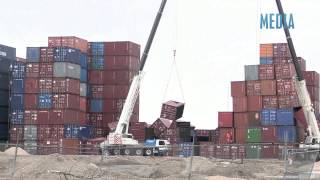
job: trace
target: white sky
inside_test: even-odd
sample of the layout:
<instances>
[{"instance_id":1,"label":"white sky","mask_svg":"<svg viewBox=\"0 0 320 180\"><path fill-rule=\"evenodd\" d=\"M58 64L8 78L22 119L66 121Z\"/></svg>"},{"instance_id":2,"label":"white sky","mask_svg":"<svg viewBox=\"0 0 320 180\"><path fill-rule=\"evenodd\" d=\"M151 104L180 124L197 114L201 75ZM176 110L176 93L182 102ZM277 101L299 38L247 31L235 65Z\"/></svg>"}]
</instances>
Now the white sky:
<instances>
[{"instance_id":1,"label":"white sky","mask_svg":"<svg viewBox=\"0 0 320 180\"><path fill-rule=\"evenodd\" d=\"M283 30L259 30L259 23L260 13L277 13L275 0L168 0L163 17L161 21L144 70L146 74L142 85L140 102L140 121L153 122L159 116L162 102L171 99L185 101L186 105L183 119L189 121L198 128L217 128L217 111L232 111L232 100L230 96L230 81L244 80L244 64L258 64L258 44L269 42L285 42ZM74 35L92 41L130 40L140 44L143 49L161 0L23 0L2 0L0 15L0 43L17 48L17 55L25 58L25 47L30 46L47 46L47 36L64 35ZM320 36L318 32L320 26L318 22L319 18L320 0L283 0L283 6L286 13L293 13L295 28L291 32L298 56L304 57L307 61L307 70L318 70L320 66L320 53L319 48ZM180 92L176 75L174 72L166 91L173 58L173 49L177 50L176 60L180 75L184 98Z\"/></svg>"}]
</instances>

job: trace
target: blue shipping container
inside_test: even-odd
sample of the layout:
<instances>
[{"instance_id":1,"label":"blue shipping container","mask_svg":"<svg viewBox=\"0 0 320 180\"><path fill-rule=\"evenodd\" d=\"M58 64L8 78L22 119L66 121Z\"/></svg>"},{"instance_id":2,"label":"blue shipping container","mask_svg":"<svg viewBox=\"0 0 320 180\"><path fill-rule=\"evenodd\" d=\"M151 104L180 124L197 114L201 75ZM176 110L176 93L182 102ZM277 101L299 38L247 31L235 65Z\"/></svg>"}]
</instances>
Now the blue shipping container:
<instances>
[{"instance_id":1,"label":"blue shipping container","mask_svg":"<svg viewBox=\"0 0 320 180\"><path fill-rule=\"evenodd\" d=\"M103 112L103 100L101 99L91 99L90 102L90 112Z\"/></svg>"},{"instance_id":2,"label":"blue shipping container","mask_svg":"<svg viewBox=\"0 0 320 180\"><path fill-rule=\"evenodd\" d=\"M16 109L11 109L10 118L9 116L11 124L23 124L24 120L23 122L24 118L24 110Z\"/></svg>"},{"instance_id":3,"label":"blue shipping container","mask_svg":"<svg viewBox=\"0 0 320 180\"><path fill-rule=\"evenodd\" d=\"M55 48L54 49L54 61L57 62L69 62L77 64L80 64L80 50L68 47L57 47Z\"/></svg>"},{"instance_id":4,"label":"blue shipping container","mask_svg":"<svg viewBox=\"0 0 320 180\"><path fill-rule=\"evenodd\" d=\"M38 108L44 109L51 108L52 106L52 94L46 93L48 94L39 94L38 97Z\"/></svg>"},{"instance_id":5,"label":"blue shipping container","mask_svg":"<svg viewBox=\"0 0 320 180\"><path fill-rule=\"evenodd\" d=\"M67 138L78 138L79 136L79 134L80 126L76 124L65 124L64 127L64 137Z\"/></svg>"},{"instance_id":6,"label":"blue shipping container","mask_svg":"<svg viewBox=\"0 0 320 180\"><path fill-rule=\"evenodd\" d=\"M277 126L277 137L279 142L296 142L296 127L294 126Z\"/></svg>"},{"instance_id":7,"label":"blue shipping container","mask_svg":"<svg viewBox=\"0 0 320 180\"><path fill-rule=\"evenodd\" d=\"M79 126L79 139L90 139L92 136L92 126Z\"/></svg>"},{"instance_id":8,"label":"blue shipping container","mask_svg":"<svg viewBox=\"0 0 320 180\"><path fill-rule=\"evenodd\" d=\"M8 123L8 108L6 108L0 107L0 123Z\"/></svg>"},{"instance_id":9,"label":"blue shipping container","mask_svg":"<svg viewBox=\"0 0 320 180\"><path fill-rule=\"evenodd\" d=\"M80 62L81 68L87 69L87 54L85 53L80 53Z\"/></svg>"},{"instance_id":10,"label":"blue shipping container","mask_svg":"<svg viewBox=\"0 0 320 180\"><path fill-rule=\"evenodd\" d=\"M8 124L0 124L0 139L7 139L8 137Z\"/></svg>"},{"instance_id":11,"label":"blue shipping container","mask_svg":"<svg viewBox=\"0 0 320 180\"><path fill-rule=\"evenodd\" d=\"M103 70L104 68L104 57L102 56L93 56L91 60L91 69Z\"/></svg>"},{"instance_id":12,"label":"blue shipping container","mask_svg":"<svg viewBox=\"0 0 320 180\"><path fill-rule=\"evenodd\" d=\"M2 57L8 59L14 60L16 57L16 49L12 47L7 46L0 44L0 57Z\"/></svg>"},{"instance_id":13,"label":"blue shipping container","mask_svg":"<svg viewBox=\"0 0 320 180\"><path fill-rule=\"evenodd\" d=\"M11 94L10 97L10 108L12 109L23 110L24 108L24 95L22 94Z\"/></svg>"},{"instance_id":14,"label":"blue shipping container","mask_svg":"<svg viewBox=\"0 0 320 180\"><path fill-rule=\"evenodd\" d=\"M0 72L0 90L8 90L9 88L9 78L8 74L1 74Z\"/></svg>"},{"instance_id":15,"label":"blue shipping container","mask_svg":"<svg viewBox=\"0 0 320 180\"><path fill-rule=\"evenodd\" d=\"M261 120L261 125L266 125L264 126L272 125L276 125L277 119L277 109L263 109L261 112L260 118Z\"/></svg>"},{"instance_id":16,"label":"blue shipping container","mask_svg":"<svg viewBox=\"0 0 320 180\"><path fill-rule=\"evenodd\" d=\"M104 55L104 43L102 42L89 42L89 44L92 56L93 55Z\"/></svg>"},{"instance_id":17,"label":"blue shipping container","mask_svg":"<svg viewBox=\"0 0 320 180\"><path fill-rule=\"evenodd\" d=\"M27 47L27 54L26 56L27 62L39 62L40 58L40 47Z\"/></svg>"},{"instance_id":18,"label":"blue shipping container","mask_svg":"<svg viewBox=\"0 0 320 180\"><path fill-rule=\"evenodd\" d=\"M294 114L293 109L278 109L277 112L277 125L286 125L291 126L289 125L294 125Z\"/></svg>"},{"instance_id":19,"label":"blue shipping container","mask_svg":"<svg viewBox=\"0 0 320 180\"><path fill-rule=\"evenodd\" d=\"M273 64L273 58L271 57L260 57L260 64Z\"/></svg>"},{"instance_id":20,"label":"blue shipping container","mask_svg":"<svg viewBox=\"0 0 320 180\"><path fill-rule=\"evenodd\" d=\"M12 60L8 59L7 59L0 57L0 73L4 73L8 74L10 69L10 67Z\"/></svg>"},{"instance_id":21,"label":"blue shipping container","mask_svg":"<svg viewBox=\"0 0 320 180\"><path fill-rule=\"evenodd\" d=\"M82 67L80 74L80 82L87 82L87 69L83 69Z\"/></svg>"},{"instance_id":22,"label":"blue shipping container","mask_svg":"<svg viewBox=\"0 0 320 180\"><path fill-rule=\"evenodd\" d=\"M186 142L179 144L179 156L187 157L192 156L192 151L193 145L192 147L193 143L191 142Z\"/></svg>"},{"instance_id":23,"label":"blue shipping container","mask_svg":"<svg viewBox=\"0 0 320 180\"><path fill-rule=\"evenodd\" d=\"M13 61L10 67L11 73L12 78L24 78L25 76L25 64L24 62L14 61Z\"/></svg>"},{"instance_id":24,"label":"blue shipping container","mask_svg":"<svg viewBox=\"0 0 320 180\"><path fill-rule=\"evenodd\" d=\"M8 106L9 102L9 92L7 91L0 90L0 106Z\"/></svg>"},{"instance_id":25,"label":"blue shipping container","mask_svg":"<svg viewBox=\"0 0 320 180\"><path fill-rule=\"evenodd\" d=\"M11 89L11 93L24 93L24 79L12 79L12 81L10 83Z\"/></svg>"}]
</instances>

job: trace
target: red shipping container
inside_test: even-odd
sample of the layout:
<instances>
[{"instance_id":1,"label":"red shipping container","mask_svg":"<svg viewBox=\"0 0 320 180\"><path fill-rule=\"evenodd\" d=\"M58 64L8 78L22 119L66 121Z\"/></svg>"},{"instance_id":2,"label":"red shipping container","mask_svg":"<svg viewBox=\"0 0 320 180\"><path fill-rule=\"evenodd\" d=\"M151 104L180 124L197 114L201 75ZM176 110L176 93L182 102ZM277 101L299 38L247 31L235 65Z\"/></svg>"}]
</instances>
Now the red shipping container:
<instances>
[{"instance_id":1,"label":"red shipping container","mask_svg":"<svg viewBox=\"0 0 320 180\"><path fill-rule=\"evenodd\" d=\"M119 41L117 42L105 42L104 46L105 50L104 48L105 55L110 56L116 56L120 55L125 56L129 56L140 57L140 45L136 44L132 42L125 41L121 42Z\"/></svg>"},{"instance_id":2,"label":"red shipping container","mask_svg":"<svg viewBox=\"0 0 320 180\"><path fill-rule=\"evenodd\" d=\"M87 98L85 97L80 97L80 101L79 99L80 102L79 107L80 111L86 112L87 108Z\"/></svg>"},{"instance_id":3,"label":"red shipping container","mask_svg":"<svg viewBox=\"0 0 320 180\"><path fill-rule=\"evenodd\" d=\"M319 73L318 73L315 71L302 71L302 74L306 81L306 84L309 86L314 86L319 87Z\"/></svg>"},{"instance_id":4,"label":"red shipping container","mask_svg":"<svg viewBox=\"0 0 320 180\"><path fill-rule=\"evenodd\" d=\"M40 47L40 61L41 63L46 62L50 63L54 62L54 48L50 47Z\"/></svg>"},{"instance_id":5,"label":"red shipping container","mask_svg":"<svg viewBox=\"0 0 320 180\"><path fill-rule=\"evenodd\" d=\"M276 96L262 96L263 106L264 110L266 108L278 108L278 97Z\"/></svg>"},{"instance_id":6,"label":"red shipping container","mask_svg":"<svg viewBox=\"0 0 320 180\"><path fill-rule=\"evenodd\" d=\"M120 116L120 114L116 113L89 113L89 124L94 126L97 127L107 127L108 125L108 123L118 121Z\"/></svg>"},{"instance_id":7,"label":"red shipping container","mask_svg":"<svg viewBox=\"0 0 320 180\"><path fill-rule=\"evenodd\" d=\"M136 76L137 72L132 71L128 71L118 70L116 71L104 71L104 84L109 84L118 85L122 84L123 85L129 85L131 82L135 74Z\"/></svg>"},{"instance_id":8,"label":"red shipping container","mask_svg":"<svg viewBox=\"0 0 320 180\"><path fill-rule=\"evenodd\" d=\"M40 63L39 66L39 77L52 77L53 75L53 63Z\"/></svg>"},{"instance_id":9,"label":"red shipping container","mask_svg":"<svg viewBox=\"0 0 320 180\"><path fill-rule=\"evenodd\" d=\"M28 93L39 93L39 83L37 78L25 78L24 81L25 91L23 92Z\"/></svg>"},{"instance_id":10,"label":"red shipping container","mask_svg":"<svg viewBox=\"0 0 320 180\"><path fill-rule=\"evenodd\" d=\"M319 88L315 86L307 86L307 89L309 93L310 97L312 101L319 101Z\"/></svg>"},{"instance_id":11,"label":"red shipping container","mask_svg":"<svg viewBox=\"0 0 320 180\"><path fill-rule=\"evenodd\" d=\"M121 113L123 107L125 102L125 99L105 99L104 102L104 110L102 111L106 112L111 113L109 112Z\"/></svg>"},{"instance_id":12,"label":"red shipping container","mask_svg":"<svg viewBox=\"0 0 320 180\"><path fill-rule=\"evenodd\" d=\"M247 97L234 97L232 98L233 100L233 111L236 112L246 112L247 110Z\"/></svg>"},{"instance_id":13,"label":"red shipping container","mask_svg":"<svg viewBox=\"0 0 320 180\"><path fill-rule=\"evenodd\" d=\"M39 92L44 93L51 93L52 91L52 78L40 78L39 81Z\"/></svg>"},{"instance_id":14,"label":"red shipping container","mask_svg":"<svg viewBox=\"0 0 320 180\"><path fill-rule=\"evenodd\" d=\"M114 85L114 92L113 97L116 98L126 98L128 94L130 86L128 85Z\"/></svg>"},{"instance_id":15,"label":"red shipping container","mask_svg":"<svg viewBox=\"0 0 320 180\"><path fill-rule=\"evenodd\" d=\"M273 143L277 142L277 131L276 126L265 126L261 128L261 142L266 143Z\"/></svg>"},{"instance_id":16,"label":"red shipping container","mask_svg":"<svg viewBox=\"0 0 320 180\"><path fill-rule=\"evenodd\" d=\"M218 112L218 127L233 127L233 112Z\"/></svg>"},{"instance_id":17,"label":"red shipping container","mask_svg":"<svg viewBox=\"0 0 320 180\"><path fill-rule=\"evenodd\" d=\"M138 57L130 56L105 56L105 60L106 70L132 70L137 71L139 70L140 60Z\"/></svg>"},{"instance_id":18,"label":"red shipping container","mask_svg":"<svg viewBox=\"0 0 320 180\"><path fill-rule=\"evenodd\" d=\"M49 139L45 139L45 140L38 141L38 154L41 155L47 155L57 153L62 153L62 148L60 148L62 145L60 140Z\"/></svg>"},{"instance_id":19,"label":"red shipping container","mask_svg":"<svg viewBox=\"0 0 320 180\"><path fill-rule=\"evenodd\" d=\"M76 139L64 139L66 138L62 139L62 154L67 155L75 155L79 154L80 150L80 141Z\"/></svg>"},{"instance_id":20,"label":"red shipping container","mask_svg":"<svg viewBox=\"0 0 320 180\"><path fill-rule=\"evenodd\" d=\"M238 129L242 129L249 126L249 120L248 113L246 112L242 113L234 113L234 124L237 130Z\"/></svg>"},{"instance_id":21,"label":"red shipping container","mask_svg":"<svg viewBox=\"0 0 320 180\"><path fill-rule=\"evenodd\" d=\"M261 111L262 109L262 96L248 96L247 99L247 110L250 111Z\"/></svg>"},{"instance_id":22,"label":"red shipping container","mask_svg":"<svg viewBox=\"0 0 320 180\"><path fill-rule=\"evenodd\" d=\"M301 106L299 104L298 96L296 95L287 95L283 96L278 96L279 109L280 108L290 108L297 107Z\"/></svg>"},{"instance_id":23,"label":"red shipping container","mask_svg":"<svg viewBox=\"0 0 320 180\"><path fill-rule=\"evenodd\" d=\"M38 107L37 108L38 102L38 95L36 94L24 94L24 108L27 109L37 109Z\"/></svg>"},{"instance_id":24,"label":"red shipping container","mask_svg":"<svg viewBox=\"0 0 320 180\"><path fill-rule=\"evenodd\" d=\"M96 70L89 70L88 72L88 76L89 84L98 84L103 85L104 83L104 78L106 75L105 76L104 71Z\"/></svg>"},{"instance_id":25,"label":"red shipping container","mask_svg":"<svg viewBox=\"0 0 320 180\"><path fill-rule=\"evenodd\" d=\"M84 124L82 125L87 124L88 124L89 120L87 118L87 114L85 112L81 112L80 110L79 115L79 122L78 120L79 124Z\"/></svg>"},{"instance_id":26,"label":"red shipping container","mask_svg":"<svg viewBox=\"0 0 320 180\"><path fill-rule=\"evenodd\" d=\"M276 81L274 80L261 80L261 95L276 95L277 93Z\"/></svg>"},{"instance_id":27,"label":"red shipping container","mask_svg":"<svg viewBox=\"0 0 320 180\"><path fill-rule=\"evenodd\" d=\"M92 98L126 98L129 90L129 85L92 85L91 87L90 85L90 90Z\"/></svg>"},{"instance_id":28,"label":"red shipping container","mask_svg":"<svg viewBox=\"0 0 320 180\"><path fill-rule=\"evenodd\" d=\"M280 95L291 95L296 94L295 87L295 83L293 79L278 79L277 82L277 94Z\"/></svg>"},{"instance_id":29,"label":"red shipping container","mask_svg":"<svg viewBox=\"0 0 320 180\"><path fill-rule=\"evenodd\" d=\"M246 143L246 134L247 128L236 128L235 131L235 135L236 133L235 138L235 142L238 144L242 144Z\"/></svg>"},{"instance_id":30,"label":"red shipping container","mask_svg":"<svg viewBox=\"0 0 320 180\"><path fill-rule=\"evenodd\" d=\"M289 63L293 63L291 56L289 57L274 57L273 60L273 64L282 64ZM297 59L300 66L300 69L303 71L307 70L306 69L306 62L303 58L299 57Z\"/></svg>"},{"instance_id":31,"label":"red shipping container","mask_svg":"<svg viewBox=\"0 0 320 180\"><path fill-rule=\"evenodd\" d=\"M68 93L75 94L79 95L80 93L80 80L73 79L67 78L53 78L53 93Z\"/></svg>"},{"instance_id":32,"label":"red shipping container","mask_svg":"<svg viewBox=\"0 0 320 180\"><path fill-rule=\"evenodd\" d=\"M48 37L48 46L51 47L56 47L65 46L81 50L83 53L87 53L88 51L88 44L87 40L82 39L74 36L62 36L58 37Z\"/></svg>"},{"instance_id":33,"label":"red shipping container","mask_svg":"<svg viewBox=\"0 0 320 180\"><path fill-rule=\"evenodd\" d=\"M49 124L73 124L71 123L80 124L84 124L83 120L84 122L83 116L82 114L81 116L79 111L71 110L67 110L63 109L65 110L51 110L50 113L50 120Z\"/></svg>"},{"instance_id":34,"label":"red shipping container","mask_svg":"<svg viewBox=\"0 0 320 180\"><path fill-rule=\"evenodd\" d=\"M25 110L24 113L24 124L38 124L38 111L36 110Z\"/></svg>"},{"instance_id":35,"label":"red shipping container","mask_svg":"<svg viewBox=\"0 0 320 180\"><path fill-rule=\"evenodd\" d=\"M53 125L47 124L39 124L37 127L37 137L39 141L48 140L59 140L63 138L64 136L64 125L62 124L51 124Z\"/></svg>"},{"instance_id":36,"label":"red shipping container","mask_svg":"<svg viewBox=\"0 0 320 180\"><path fill-rule=\"evenodd\" d=\"M235 81L231 82L231 96L234 97L241 97L246 96L246 82L244 81Z\"/></svg>"},{"instance_id":37,"label":"red shipping container","mask_svg":"<svg viewBox=\"0 0 320 180\"><path fill-rule=\"evenodd\" d=\"M305 116L302 107L301 109L295 112L294 113L294 117L296 120L297 127L306 128L307 126L307 124Z\"/></svg>"},{"instance_id":38,"label":"red shipping container","mask_svg":"<svg viewBox=\"0 0 320 180\"><path fill-rule=\"evenodd\" d=\"M264 158L271 158L275 159L279 158L279 151L277 145L262 145L261 148L261 157Z\"/></svg>"},{"instance_id":39,"label":"red shipping container","mask_svg":"<svg viewBox=\"0 0 320 180\"><path fill-rule=\"evenodd\" d=\"M247 94L248 96L261 95L261 81L249 80L251 81L246 81L246 88Z\"/></svg>"},{"instance_id":40,"label":"red shipping container","mask_svg":"<svg viewBox=\"0 0 320 180\"><path fill-rule=\"evenodd\" d=\"M275 64L275 71L276 79L289 79L293 78L296 74L296 72L293 64L291 63L288 63L284 64Z\"/></svg>"},{"instance_id":41,"label":"red shipping container","mask_svg":"<svg viewBox=\"0 0 320 180\"><path fill-rule=\"evenodd\" d=\"M104 94L105 90L104 87L106 86L102 85L91 85L89 86L90 90L89 90L91 98L100 99L104 98Z\"/></svg>"},{"instance_id":42,"label":"red shipping container","mask_svg":"<svg viewBox=\"0 0 320 180\"><path fill-rule=\"evenodd\" d=\"M264 65L259 65L259 79L262 80L266 80L270 79L271 80L275 78L275 76L274 65L272 64L262 64Z\"/></svg>"},{"instance_id":43,"label":"red shipping container","mask_svg":"<svg viewBox=\"0 0 320 180\"><path fill-rule=\"evenodd\" d=\"M288 46L287 43L274 43L273 46L273 56L276 57L291 57L290 51Z\"/></svg>"},{"instance_id":44,"label":"red shipping container","mask_svg":"<svg viewBox=\"0 0 320 180\"><path fill-rule=\"evenodd\" d=\"M25 69L26 73L25 76L28 77L39 77L39 63L27 63L25 67L26 67L26 71Z\"/></svg>"},{"instance_id":45,"label":"red shipping container","mask_svg":"<svg viewBox=\"0 0 320 180\"><path fill-rule=\"evenodd\" d=\"M219 128L220 135L219 138L219 143L222 144L230 144L234 142L234 129L232 128Z\"/></svg>"},{"instance_id":46,"label":"red shipping container","mask_svg":"<svg viewBox=\"0 0 320 180\"><path fill-rule=\"evenodd\" d=\"M38 113L38 124L50 124L50 111L48 110L39 110Z\"/></svg>"},{"instance_id":47,"label":"red shipping container","mask_svg":"<svg viewBox=\"0 0 320 180\"><path fill-rule=\"evenodd\" d=\"M300 143L304 143L308 133L307 134L307 130L303 127L298 127L296 128L297 136L297 142Z\"/></svg>"},{"instance_id":48,"label":"red shipping container","mask_svg":"<svg viewBox=\"0 0 320 180\"><path fill-rule=\"evenodd\" d=\"M56 109L64 109L68 108L70 109L79 110L80 108L79 103L80 105L80 97L76 95L70 94L53 94L52 103L52 107Z\"/></svg>"},{"instance_id":49,"label":"red shipping container","mask_svg":"<svg viewBox=\"0 0 320 180\"><path fill-rule=\"evenodd\" d=\"M260 126L260 112L248 112L248 126L252 127L259 126Z\"/></svg>"},{"instance_id":50,"label":"red shipping container","mask_svg":"<svg viewBox=\"0 0 320 180\"><path fill-rule=\"evenodd\" d=\"M11 125L10 128L9 132L10 136L10 141L14 143L16 143L17 140L20 141L24 139L24 125Z\"/></svg>"}]
</instances>

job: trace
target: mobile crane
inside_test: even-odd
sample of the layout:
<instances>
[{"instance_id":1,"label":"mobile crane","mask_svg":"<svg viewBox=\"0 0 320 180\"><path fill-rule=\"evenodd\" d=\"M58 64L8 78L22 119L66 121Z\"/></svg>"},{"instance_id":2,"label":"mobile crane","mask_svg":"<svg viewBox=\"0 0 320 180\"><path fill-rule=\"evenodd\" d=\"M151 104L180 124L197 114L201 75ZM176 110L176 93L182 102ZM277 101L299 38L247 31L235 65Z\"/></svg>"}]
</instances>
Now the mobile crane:
<instances>
[{"instance_id":1,"label":"mobile crane","mask_svg":"<svg viewBox=\"0 0 320 180\"><path fill-rule=\"evenodd\" d=\"M148 39L140 62L139 73L135 75L133 79L125 102L115 131L109 134L106 141L102 142L100 146L102 153L107 154L120 155L118 154L131 155L149 155L157 153L158 154L167 151L167 147L170 143L166 140L154 140L154 143L148 143L144 145L139 144L138 141L133 138L132 134L128 134L129 122L130 118L132 114L133 109L139 94L140 87L143 76L143 69L147 59L150 48L163 12L167 0L162 0L161 4L153 25Z\"/></svg>"},{"instance_id":2,"label":"mobile crane","mask_svg":"<svg viewBox=\"0 0 320 180\"><path fill-rule=\"evenodd\" d=\"M306 119L307 125L308 136L306 138L304 144L300 144L300 148L310 149L311 150L315 150L320 149L320 133L315 114L315 111L311 102L310 96L307 89L306 82L303 76L301 71L300 64L299 64L291 36L288 28L284 27L284 30L286 38L292 59L296 71L297 77L296 75L295 87L298 96L299 102L303 110ZM284 17L284 13L281 2L280 0L276 0L277 7L280 15ZM284 20L286 19L282 18L282 23L285 24Z\"/></svg>"}]
</instances>

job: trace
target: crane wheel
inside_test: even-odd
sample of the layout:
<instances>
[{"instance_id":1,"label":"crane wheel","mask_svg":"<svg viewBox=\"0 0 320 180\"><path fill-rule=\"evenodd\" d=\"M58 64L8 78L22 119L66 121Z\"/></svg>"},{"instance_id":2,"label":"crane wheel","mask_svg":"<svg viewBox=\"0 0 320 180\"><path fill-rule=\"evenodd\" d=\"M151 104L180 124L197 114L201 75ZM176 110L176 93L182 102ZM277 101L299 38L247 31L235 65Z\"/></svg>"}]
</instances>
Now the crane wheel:
<instances>
[{"instance_id":1,"label":"crane wheel","mask_svg":"<svg viewBox=\"0 0 320 180\"><path fill-rule=\"evenodd\" d=\"M142 155L142 150L140 149L136 149L135 151L135 155L140 156Z\"/></svg>"},{"instance_id":2,"label":"crane wheel","mask_svg":"<svg viewBox=\"0 0 320 180\"><path fill-rule=\"evenodd\" d=\"M114 155L120 155L120 150L118 149L114 149L113 152Z\"/></svg>"},{"instance_id":3,"label":"crane wheel","mask_svg":"<svg viewBox=\"0 0 320 180\"><path fill-rule=\"evenodd\" d=\"M125 149L124 152L125 155L130 155L130 149Z\"/></svg>"},{"instance_id":4,"label":"crane wheel","mask_svg":"<svg viewBox=\"0 0 320 180\"><path fill-rule=\"evenodd\" d=\"M145 153L147 156L151 156L152 154L152 150L150 149L146 149Z\"/></svg>"}]
</instances>

